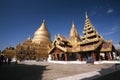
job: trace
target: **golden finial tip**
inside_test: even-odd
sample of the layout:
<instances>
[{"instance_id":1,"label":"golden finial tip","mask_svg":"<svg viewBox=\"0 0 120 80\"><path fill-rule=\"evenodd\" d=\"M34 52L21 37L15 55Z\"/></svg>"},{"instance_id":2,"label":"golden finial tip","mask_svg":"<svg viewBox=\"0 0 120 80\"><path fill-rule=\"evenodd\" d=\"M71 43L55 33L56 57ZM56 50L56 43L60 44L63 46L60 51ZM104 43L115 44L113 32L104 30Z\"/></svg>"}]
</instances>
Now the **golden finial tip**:
<instances>
[{"instance_id":1,"label":"golden finial tip","mask_svg":"<svg viewBox=\"0 0 120 80\"><path fill-rule=\"evenodd\" d=\"M73 19L72 24L74 24L74 20Z\"/></svg>"},{"instance_id":2,"label":"golden finial tip","mask_svg":"<svg viewBox=\"0 0 120 80\"><path fill-rule=\"evenodd\" d=\"M72 22L72 27L75 27L74 20Z\"/></svg>"},{"instance_id":3,"label":"golden finial tip","mask_svg":"<svg viewBox=\"0 0 120 80\"><path fill-rule=\"evenodd\" d=\"M85 13L86 18L88 18L87 11Z\"/></svg>"},{"instance_id":4,"label":"golden finial tip","mask_svg":"<svg viewBox=\"0 0 120 80\"><path fill-rule=\"evenodd\" d=\"M45 21L45 19L43 19L43 24Z\"/></svg>"}]
</instances>

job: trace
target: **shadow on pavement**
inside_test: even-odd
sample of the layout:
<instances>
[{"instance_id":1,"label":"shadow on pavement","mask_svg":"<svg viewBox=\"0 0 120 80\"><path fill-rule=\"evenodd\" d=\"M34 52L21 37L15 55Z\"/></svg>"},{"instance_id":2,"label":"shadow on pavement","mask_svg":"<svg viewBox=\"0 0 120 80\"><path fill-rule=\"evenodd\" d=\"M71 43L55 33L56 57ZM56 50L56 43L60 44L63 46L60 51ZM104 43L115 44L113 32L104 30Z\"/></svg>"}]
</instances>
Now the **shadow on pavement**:
<instances>
[{"instance_id":1,"label":"shadow on pavement","mask_svg":"<svg viewBox=\"0 0 120 80\"><path fill-rule=\"evenodd\" d=\"M31 65L17 64L2 64L4 65L0 65L0 80L42 80L42 77L44 76L42 76L45 70L46 70L46 66L36 65Z\"/></svg>"},{"instance_id":2,"label":"shadow on pavement","mask_svg":"<svg viewBox=\"0 0 120 80\"><path fill-rule=\"evenodd\" d=\"M110 68L106 68L106 69L103 68L99 71L100 75L94 75L94 76L82 79L83 80L120 80L120 71L119 69L118 71L120 64L117 64L116 66L116 64Z\"/></svg>"}]
</instances>

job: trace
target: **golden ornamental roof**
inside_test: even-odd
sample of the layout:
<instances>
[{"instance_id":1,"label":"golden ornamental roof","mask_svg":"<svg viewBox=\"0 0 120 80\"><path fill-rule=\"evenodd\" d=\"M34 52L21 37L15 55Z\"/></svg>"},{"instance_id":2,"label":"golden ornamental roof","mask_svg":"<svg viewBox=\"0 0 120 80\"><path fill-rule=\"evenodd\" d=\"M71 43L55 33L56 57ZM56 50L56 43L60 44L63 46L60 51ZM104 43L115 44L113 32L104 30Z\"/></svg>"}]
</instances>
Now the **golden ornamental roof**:
<instances>
[{"instance_id":1,"label":"golden ornamental roof","mask_svg":"<svg viewBox=\"0 0 120 80\"><path fill-rule=\"evenodd\" d=\"M86 17L84 29L83 34L85 34L81 37L80 38L77 30L75 27L74 21L72 24L72 27L70 31L70 39L66 39L66 38L60 35L59 35L56 37L55 38L53 42L53 43L52 47L53 46L49 51L48 53L50 54L51 52L55 50L55 48L57 48L64 52L71 52L69 53L76 52L82 52L93 51L97 51L99 50L101 52L105 52L115 50L114 45L113 47L112 41L109 42L104 40L104 38L100 35L99 34L96 29L95 29L88 16L86 12L85 18Z\"/></svg>"},{"instance_id":2,"label":"golden ornamental roof","mask_svg":"<svg viewBox=\"0 0 120 80\"><path fill-rule=\"evenodd\" d=\"M79 37L79 35L74 23L73 21L72 23L72 27L70 31L70 37Z\"/></svg>"},{"instance_id":3,"label":"golden ornamental roof","mask_svg":"<svg viewBox=\"0 0 120 80\"><path fill-rule=\"evenodd\" d=\"M106 52L115 51L116 50L112 42L112 40L108 41L105 41L102 45L102 47L100 51L102 52Z\"/></svg>"},{"instance_id":4,"label":"golden ornamental roof","mask_svg":"<svg viewBox=\"0 0 120 80\"><path fill-rule=\"evenodd\" d=\"M85 16L86 16L85 24L84 28L84 32L85 31L90 29L95 30L93 25L90 20L87 14L87 11Z\"/></svg>"},{"instance_id":5,"label":"golden ornamental roof","mask_svg":"<svg viewBox=\"0 0 120 80\"><path fill-rule=\"evenodd\" d=\"M50 38L50 34L47 29L46 26L44 19L41 25L37 30L36 32L35 30L34 36L32 41L36 43L47 42L51 42Z\"/></svg>"},{"instance_id":6,"label":"golden ornamental roof","mask_svg":"<svg viewBox=\"0 0 120 80\"><path fill-rule=\"evenodd\" d=\"M70 41L74 42L77 41L77 42L80 41L79 33L78 32L75 26L74 22L72 22L72 27L70 31Z\"/></svg>"},{"instance_id":7,"label":"golden ornamental roof","mask_svg":"<svg viewBox=\"0 0 120 80\"><path fill-rule=\"evenodd\" d=\"M88 16L86 12L86 17L84 29L83 33L84 35L82 39L83 39L82 42L84 44L91 43L101 40L103 40L103 37L99 35L96 29L95 29Z\"/></svg>"},{"instance_id":8,"label":"golden ornamental roof","mask_svg":"<svg viewBox=\"0 0 120 80\"><path fill-rule=\"evenodd\" d=\"M81 46L81 51L85 52L86 51L92 51L97 49L102 43L102 41L99 41L99 42L87 45L85 45Z\"/></svg>"}]
</instances>

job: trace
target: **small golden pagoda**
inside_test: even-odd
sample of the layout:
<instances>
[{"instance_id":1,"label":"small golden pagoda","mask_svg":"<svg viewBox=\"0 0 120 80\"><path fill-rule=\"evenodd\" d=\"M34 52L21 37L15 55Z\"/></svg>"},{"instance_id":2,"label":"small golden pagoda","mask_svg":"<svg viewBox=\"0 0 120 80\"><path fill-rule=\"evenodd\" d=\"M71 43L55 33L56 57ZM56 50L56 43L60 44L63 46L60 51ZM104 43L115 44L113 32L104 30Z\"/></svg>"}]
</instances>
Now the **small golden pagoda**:
<instances>
[{"instance_id":1,"label":"small golden pagoda","mask_svg":"<svg viewBox=\"0 0 120 80\"><path fill-rule=\"evenodd\" d=\"M83 37L80 37L76 28L75 27L74 23L72 23L72 27L70 31L70 39L68 39L60 35L59 35L56 37L55 38L51 48L48 53L52 56L52 60L77 60L84 61L91 58L95 61L102 60L114 60L115 56L114 55L116 54L114 54L116 50L115 49L114 45L112 44L112 40L108 41L104 40L104 38L100 35L98 33L92 24L88 17L87 12L85 16L86 17L84 29L83 34L84 34Z\"/></svg>"},{"instance_id":2,"label":"small golden pagoda","mask_svg":"<svg viewBox=\"0 0 120 80\"><path fill-rule=\"evenodd\" d=\"M76 28L74 22L72 22L72 27L70 31L70 39L69 40L72 45L73 46L77 46L77 43L81 41L80 38L80 37Z\"/></svg>"},{"instance_id":3,"label":"small golden pagoda","mask_svg":"<svg viewBox=\"0 0 120 80\"><path fill-rule=\"evenodd\" d=\"M6 48L2 51L2 53L5 59L6 58L14 58L16 55L16 49L13 47L10 46Z\"/></svg>"},{"instance_id":4,"label":"small golden pagoda","mask_svg":"<svg viewBox=\"0 0 120 80\"><path fill-rule=\"evenodd\" d=\"M36 59L35 45L32 43L32 40L29 36L27 40L26 40L21 44L19 43L16 47L16 52L17 54L16 55L19 60L29 60L30 59L31 60Z\"/></svg>"},{"instance_id":5,"label":"small golden pagoda","mask_svg":"<svg viewBox=\"0 0 120 80\"><path fill-rule=\"evenodd\" d=\"M47 59L48 55L48 53L49 47L50 47L52 42L51 42L50 38L50 34L47 29L46 26L44 19L42 23L42 25L36 30L38 31L35 31L33 39L32 40L29 36L28 39L23 42L23 44L19 44L16 46L17 56L19 59L39 59L37 60L43 59Z\"/></svg>"}]
</instances>

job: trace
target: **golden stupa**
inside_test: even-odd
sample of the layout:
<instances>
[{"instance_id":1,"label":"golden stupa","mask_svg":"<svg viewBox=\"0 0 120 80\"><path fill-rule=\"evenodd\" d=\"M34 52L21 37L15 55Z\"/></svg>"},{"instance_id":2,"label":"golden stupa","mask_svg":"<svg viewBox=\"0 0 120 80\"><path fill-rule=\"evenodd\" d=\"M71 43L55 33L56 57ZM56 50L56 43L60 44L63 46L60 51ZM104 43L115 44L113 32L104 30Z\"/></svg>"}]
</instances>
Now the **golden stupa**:
<instances>
[{"instance_id":1,"label":"golden stupa","mask_svg":"<svg viewBox=\"0 0 120 80\"><path fill-rule=\"evenodd\" d=\"M50 33L48 31L46 27L45 21L43 20L42 24L37 30L36 32L35 30L34 36L32 40L32 42L37 43L47 43L47 44L51 43L50 37Z\"/></svg>"},{"instance_id":2,"label":"golden stupa","mask_svg":"<svg viewBox=\"0 0 120 80\"><path fill-rule=\"evenodd\" d=\"M23 42L22 44L18 44L16 47L17 57L21 60L28 59L26 60L31 59L37 59L35 60L47 59L48 55L48 51L50 48L48 47L50 47L52 42L51 42L50 38L50 34L47 29L46 26L44 19L40 27L35 31L33 39L32 40L29 36L28 39Z\"/></svg>"}]
</instances>

